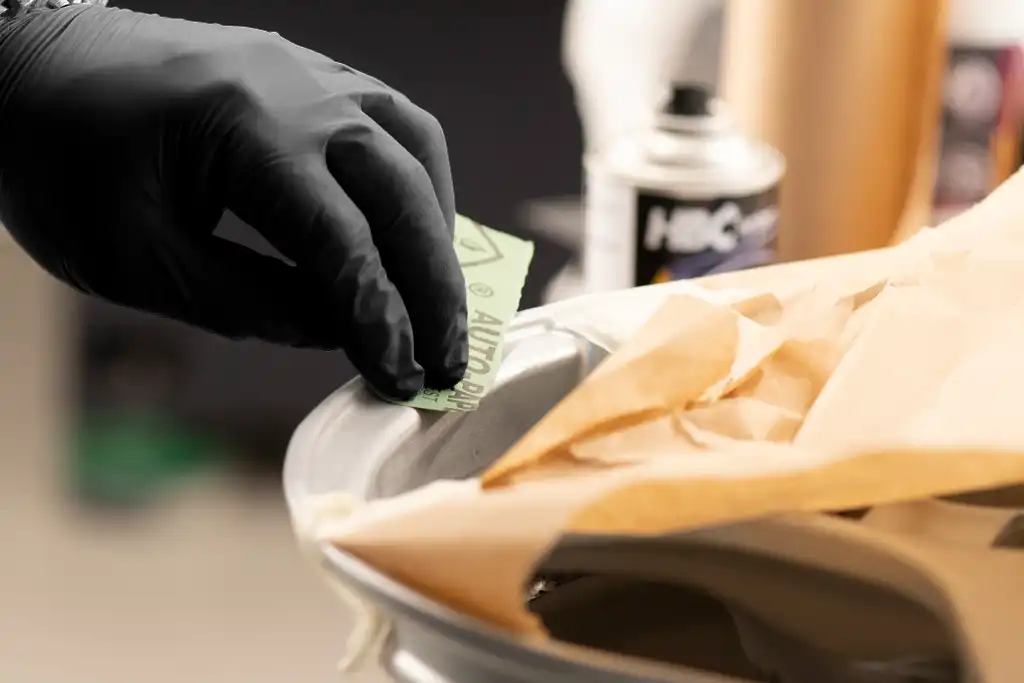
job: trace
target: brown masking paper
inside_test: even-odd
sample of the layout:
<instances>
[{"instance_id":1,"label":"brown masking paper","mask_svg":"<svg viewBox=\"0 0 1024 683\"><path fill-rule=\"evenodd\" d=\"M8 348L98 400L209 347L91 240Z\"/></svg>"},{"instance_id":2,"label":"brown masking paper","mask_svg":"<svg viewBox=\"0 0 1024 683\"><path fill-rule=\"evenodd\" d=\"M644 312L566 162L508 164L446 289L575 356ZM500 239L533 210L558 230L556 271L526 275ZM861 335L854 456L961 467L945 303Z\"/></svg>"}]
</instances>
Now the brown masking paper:
<instances>
[{"instance_id":1,"label":"brown masking paper","mask_svg":"<svg viewBox=\"0 0 1024 683\"><path fill-rule=\"evenodd\" d=\"M1024 175L1018 174L977 207L896 247L833 261L831 266L797 264L744 274L752 296L729 307L688 296L669 297L647 324L514 445L480 480L438 482L396 498L373 501L319 529L319 536L392 577L453 608L520 634L543 637L542 627L524 604L524 587L539 562L565 534L659 534L785 513L903 505L868 515L867 526L943 539L940 527L924 519L929 514L940 520L947 509L926 499L1024 482L1024 426L1018 402L1024 382ZM997 528L1003 515L983 512L946 531L947 541L968 543L969 528Z\"/></svg>"}]
</instances>

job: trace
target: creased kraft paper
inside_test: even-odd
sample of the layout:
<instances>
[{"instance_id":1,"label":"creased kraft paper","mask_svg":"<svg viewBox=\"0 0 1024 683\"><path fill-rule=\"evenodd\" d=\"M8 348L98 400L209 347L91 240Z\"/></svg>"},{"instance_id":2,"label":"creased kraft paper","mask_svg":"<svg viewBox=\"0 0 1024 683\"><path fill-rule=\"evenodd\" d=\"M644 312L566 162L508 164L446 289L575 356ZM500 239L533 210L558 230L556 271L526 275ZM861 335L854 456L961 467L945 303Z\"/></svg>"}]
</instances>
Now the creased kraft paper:
<instances>
[{"instance_id":1,"label":"creased kraft paper","mask_svg":"<svg viewBox=\"0 0 1024 683\"><path fill-rule=\"evenodd\" d=\"M742 286L760 291L731 305L683 295L669 297L644 326L505 454L480 480L439 482L393 499L373 501L346 516L320 524L317 534L390 576L454 608L516 632L543 637L542 627L524 606L523 590L537 563L564 534L648 534L682 530L786 512L850 509L991 488L1024 481L1024 425L1019 404L1024 368L1024 178L1018 174L975 209L900 245L798 278L790 268L745 274ZM878 517L878 526L905 524Z\"/></svg>"}]
</instances>

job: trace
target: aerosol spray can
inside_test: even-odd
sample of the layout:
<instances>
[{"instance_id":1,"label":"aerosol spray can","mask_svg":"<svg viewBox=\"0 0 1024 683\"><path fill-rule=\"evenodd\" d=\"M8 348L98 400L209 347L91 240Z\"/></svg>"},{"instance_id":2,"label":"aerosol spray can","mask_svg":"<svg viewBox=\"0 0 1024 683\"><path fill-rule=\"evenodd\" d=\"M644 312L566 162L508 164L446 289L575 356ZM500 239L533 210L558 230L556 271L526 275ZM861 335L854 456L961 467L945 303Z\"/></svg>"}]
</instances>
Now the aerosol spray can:
<instances>
[{"instance_id":1,"label":"aerosol spray can","mask_svg":"<svg viewBox=\"0 0 1024 683\"><path fill-rule=\"evenodd\" d=\"M584 287L587 292L605 291L702 276L763 265L773 261L778 224L778 189L786 167L782 155L767 144L746 138L731 127L722 103L714 99L707 88L696 86L674 86L658 114L654 128L625 138L585 158L585 234L583 254Z\"/></svg>"},{"instance_id":2,"label":"aerosol spray can","mask_svg":"<svg viewBox=\"0 0 1024 683\"><path fill-rule=\"evenodd\" d=\"M1017 170L1022 163L1022 113L1024 78L1024 4L1018 0L954 0L949 3L948 46L940 123L938 164L934 198L932 224L938 224L965 210L982 199Z\"/></svg>"}]
</instances>

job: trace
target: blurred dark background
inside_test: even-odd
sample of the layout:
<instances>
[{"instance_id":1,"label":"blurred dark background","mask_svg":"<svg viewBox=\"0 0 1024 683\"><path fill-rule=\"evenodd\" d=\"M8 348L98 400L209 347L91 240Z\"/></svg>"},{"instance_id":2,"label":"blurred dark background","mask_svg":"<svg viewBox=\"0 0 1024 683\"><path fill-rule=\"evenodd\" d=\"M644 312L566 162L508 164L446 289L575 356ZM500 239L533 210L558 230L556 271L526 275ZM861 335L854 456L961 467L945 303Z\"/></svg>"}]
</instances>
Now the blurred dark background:
<instances>
[{"instance_id":1,"label":"blurred dark background","mask_svg":"<svg viewBox=\"0 0 1024 683\"><path fill-rule=\"evenodd\" d=\"M523 297L523 307L537 306L543 286L568 258L567 251L527 231L519 221L524 201L579 192L581 135L571 88L562 70L560 47L564 2L548 0L484 2L445 0L418 3L395 0L304 0L300 3L181 0L124 0L119 7L200 21L250 26L277 32L288 39L372 74L409 96L441 121L447 133L459 211L485 224L536 240L537 250ZM290 431L316 403L354 374L344 355L275 348L261 343L231 343L153 317L91 301L76 301L82 333L79 358L81 412L86 428L80 441L77 475L84 493L100 502L107 498L143 501L164 470L188 469L207 439L217 440L220 459L227 457L231 467L275 484ZM126 441L119 427L140 402L159 413L160 433L132 435L133 454L111 452L112 444ZM220 233L253 244L247 228L232 216L226 216ZM124 476L125 468L140 467L136 478ZM133 387L131 396L116 392L115 387ZM149 462L138 455L148 449L153 455Z\"/></svg>"}]
</instances>

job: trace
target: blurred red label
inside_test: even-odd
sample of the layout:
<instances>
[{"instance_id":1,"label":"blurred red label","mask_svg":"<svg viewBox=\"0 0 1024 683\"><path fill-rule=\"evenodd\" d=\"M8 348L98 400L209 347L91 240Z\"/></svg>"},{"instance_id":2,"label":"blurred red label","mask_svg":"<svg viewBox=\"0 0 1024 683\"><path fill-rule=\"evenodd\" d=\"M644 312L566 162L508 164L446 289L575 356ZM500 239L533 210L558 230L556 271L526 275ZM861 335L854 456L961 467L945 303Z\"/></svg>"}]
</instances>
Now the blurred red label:
<instances>
[{"instance_id":1,"label":"blurred red label","mask_svg":"<svg viewBox=\"0 0 1024 683\"><path fill-rule=\"evenodd\" d=\"M1017 46L998 48L954 47L950 49L944 86L941 119L937 176L933 204L940 219L983 198L1021 165L1021 126L1024 101L1024 48Z\"/></svg>"}]
</instances>

